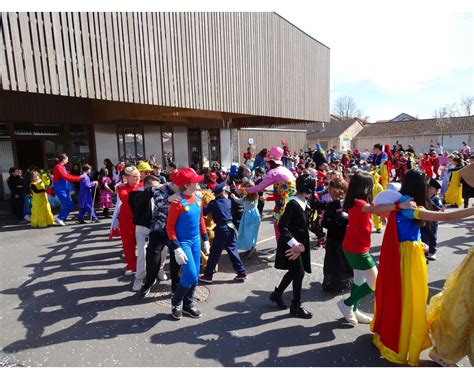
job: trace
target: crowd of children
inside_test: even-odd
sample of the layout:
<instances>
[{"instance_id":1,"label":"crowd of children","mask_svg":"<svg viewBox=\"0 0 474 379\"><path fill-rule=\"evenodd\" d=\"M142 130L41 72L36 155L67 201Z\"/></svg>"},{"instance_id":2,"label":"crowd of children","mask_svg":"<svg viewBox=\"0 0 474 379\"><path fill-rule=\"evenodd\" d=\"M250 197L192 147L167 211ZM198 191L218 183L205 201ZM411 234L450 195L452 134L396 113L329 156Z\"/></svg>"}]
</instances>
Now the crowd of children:
<instances>
[{"instance_id":1,"label":"crowd of children","mask_svg":"<svg viewBox=\"0 0 474 379\"><path fill-rule=\"evenodd\" d=\"M171 313L176 320L185 315L195 318L202 317L195 300L195 290L199 282L212 283L222 251L226 250L236 275L235 281L244 281L249 278L244 259L255 255L260 224L265 201L275 201L273 212L276 246L275 267L287 271L269 298L281 309L288 308L283 299L284 290L291 284L294 291L289 313L294 317L311 318L312 314L302 306L301 291L304 275L311 272L310 231L315 234L317 245L325 248L322 290L339 293L350 289L350 295L336 303L345 320L353 325L370 324L374 334L373 341L384 357L392 362L417 365L421 351L430 346L426 308L428 296L426 263L436 259L438 222L463 218L474 214L468 203L474 187L474 157L463 152L447 154L440 144L422 155L416 155L412 146L405 149L399 144L390 149L388 145L375 144L372 153L355 150L339 155L331 149L327 155L319 144L314 151L290 153L288 148L273 147L256 155L249 150L244 157L247 164L231 167L229 172L214 164L200 175L190 168L178 168L171 163L165 176L157 163L142 161L135 166L105 161L95 180L91 180L91 166L83 165L81 175L71 175L66 171L67 156L61 155L51 177L32 169L27 191L31 192L31 226L38 227L56 224L64 225L72 206L70 182L79 182L78 222L99 221L93 209L96 194L103 217L110 217L109 210L114 207L110 235L120 235L126 264L124 275L135 275L132 290L146 297L157 280L168 280L164 267L169 252L171 285ZM12 212L21 218L20 208L26 203L24 183L17 169L11 168L9 184L12 195ZM382 225L386 225L378 269L370 252L372 231L382 233ZM374 318L359 311L360 300L375 292ZM52 188L61 205L60 215L53 219L47 193ZM446 207L462 207L463 211L443 212ZM273 191L269 197L263 192L271 185Z\"/></svg>"}]
</instances>

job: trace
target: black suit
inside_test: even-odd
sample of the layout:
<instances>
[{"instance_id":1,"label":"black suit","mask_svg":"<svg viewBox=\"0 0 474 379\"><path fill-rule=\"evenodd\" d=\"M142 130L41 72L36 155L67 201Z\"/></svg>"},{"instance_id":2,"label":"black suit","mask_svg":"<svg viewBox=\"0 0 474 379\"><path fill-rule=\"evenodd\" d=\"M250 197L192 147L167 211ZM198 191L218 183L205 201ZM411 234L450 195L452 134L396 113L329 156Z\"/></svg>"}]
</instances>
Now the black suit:
<instances>
[{"instance_id":1,"label":"black suit","mask_svg":"<svg viewBox=\"0 0 474 379\"><path fill-rule=\"evenodd\" d=\"M279 294L283 293L290 283L293 282L293 302L300 302L302 283L305 272L311 273L310 249L309 242L309 234L306 213L301 207L296 200L290 200L286 206L285 210L278 223L278 227L280 232L280 237L277 244L277 251L275 261L275 267L278 269L289 270L282 279L280 284L276 290ZM296 260L289 260L284 253L290 249L288 243L293 237L306 248Z\"/></svg>"}]
</instances>

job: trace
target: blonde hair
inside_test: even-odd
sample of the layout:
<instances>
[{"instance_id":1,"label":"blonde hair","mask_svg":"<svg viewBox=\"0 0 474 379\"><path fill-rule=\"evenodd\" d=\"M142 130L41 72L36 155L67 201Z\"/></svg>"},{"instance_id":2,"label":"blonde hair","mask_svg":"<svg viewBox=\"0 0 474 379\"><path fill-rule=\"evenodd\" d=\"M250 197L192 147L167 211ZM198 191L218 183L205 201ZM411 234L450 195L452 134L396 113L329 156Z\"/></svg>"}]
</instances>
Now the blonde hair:
<instances>
[{"instance_id":1,"label":"blonde hair","mask_svg":"<svg viewBox=\"0 0 474 379\"><path fill-rule=\"evenodd\" d=\"M125 167L124 171L123 169L124 175L129 176L133 175L133 173L139 173L139 170L134 166L127 166L129 167Z\"/></svg>"},{"instance_id":2,"label":"blonde hair","mask_svg":"<svg viewBox=\"0 0 474 379\"><path fill-rule=\"evenodd\" d=\"M337 198L332 200L339 200L344 199L348 189L348 183L343 179L339 177L338 177L329 182L329 190L332 190Z\"/></svg>"}]
</instances>

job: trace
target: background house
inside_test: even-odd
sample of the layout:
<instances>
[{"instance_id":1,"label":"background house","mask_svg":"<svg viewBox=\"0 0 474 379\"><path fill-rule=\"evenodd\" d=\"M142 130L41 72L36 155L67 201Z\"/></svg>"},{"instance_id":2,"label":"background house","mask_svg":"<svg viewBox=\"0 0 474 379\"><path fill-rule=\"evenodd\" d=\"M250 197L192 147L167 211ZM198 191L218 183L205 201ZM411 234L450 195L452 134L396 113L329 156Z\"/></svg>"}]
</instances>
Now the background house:
<instances>
[{"instance_id":1,"label":"background house","mask_svg":"<svg viewBox=\"0 0 474 379\"><path fill-rule=\"evenodd\" d=\"M335 151L346 151L347 149L351 149L353 139L364 127L359 119L352 119L351 120L333 121L329 123L322 123L320 129L317 131L309 132L307 135L307 147L313 149L318 142L325 150L335 147Z\"/></svg>"},{"instance_id":2,"label":"background house","mask_svg":"<svg viewBox=\"0 0 474 379\"><path fill-rule=\"evenodd\" d=\"M353 140L352 148L358 148L361 150L368 148L370 151L375 143L388 144L391 146L397 143L401 143L405 148L409 144L413 145L417 152L427 151L430 144L435 145L438 141L444 146L445 150L452 151L461 149L463 141L466 141L471 147L474 143L474 116L467 116L465 117L458 117L427 119L392 122L381 122L366 124L365 126Z\"/></svg>"}]
</instances>

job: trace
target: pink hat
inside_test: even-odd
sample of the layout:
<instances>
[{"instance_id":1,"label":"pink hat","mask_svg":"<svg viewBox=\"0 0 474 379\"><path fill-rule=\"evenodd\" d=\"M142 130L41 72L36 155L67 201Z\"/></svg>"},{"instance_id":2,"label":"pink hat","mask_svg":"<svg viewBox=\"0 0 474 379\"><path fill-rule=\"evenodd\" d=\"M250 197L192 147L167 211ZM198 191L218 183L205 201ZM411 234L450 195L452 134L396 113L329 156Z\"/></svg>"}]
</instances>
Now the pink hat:
<instances>
[{"instance_id":1,"label":"pink hat","mask_svg":"<svg viewBox=\"0 0 474 379\"><path fill-rule=\"evenodd\" d=\"M270 149L267 155L264 159L264 161L273 161L276 163L274 164L282 165L281 157L282 157L284 152L282 148L273 146L275 147L270 148Z\"/></svg>"}]
</instances>

